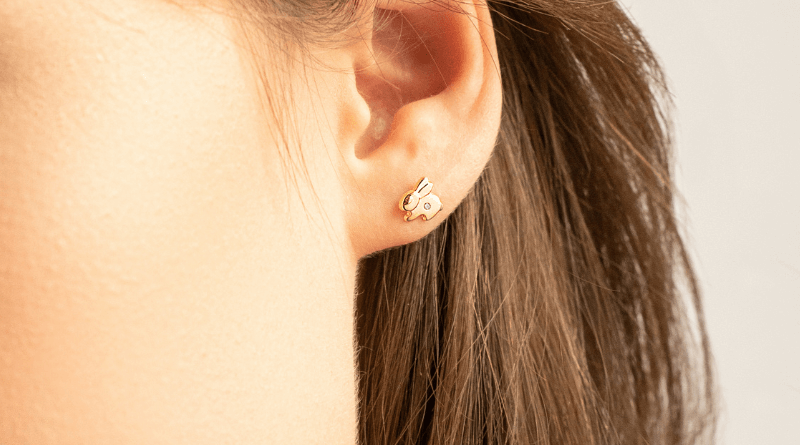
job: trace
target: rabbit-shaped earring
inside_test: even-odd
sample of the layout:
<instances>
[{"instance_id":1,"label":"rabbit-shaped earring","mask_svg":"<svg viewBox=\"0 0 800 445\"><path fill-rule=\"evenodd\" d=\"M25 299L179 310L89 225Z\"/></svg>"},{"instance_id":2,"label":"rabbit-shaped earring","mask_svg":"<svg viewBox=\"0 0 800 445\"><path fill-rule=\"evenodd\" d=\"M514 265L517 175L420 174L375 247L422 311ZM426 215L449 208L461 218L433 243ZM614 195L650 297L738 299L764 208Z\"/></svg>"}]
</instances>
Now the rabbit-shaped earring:
<instances>
[{"instance_id":1,"label":"rabbit-shaped earring","mask_svg":"<svg viewBox=\"0 0 800 445\"><path fill-rule=\"evenodd\" d=\"M444 208L438 196L431 193L433 186L428 180L428 178L422 178L417 185L415 190L411 190L404 194L400 201L399 208L407 212L404 216L404 221L410 221L421 216L424 222L434 217Z\"/></svg>"}]
</instances>

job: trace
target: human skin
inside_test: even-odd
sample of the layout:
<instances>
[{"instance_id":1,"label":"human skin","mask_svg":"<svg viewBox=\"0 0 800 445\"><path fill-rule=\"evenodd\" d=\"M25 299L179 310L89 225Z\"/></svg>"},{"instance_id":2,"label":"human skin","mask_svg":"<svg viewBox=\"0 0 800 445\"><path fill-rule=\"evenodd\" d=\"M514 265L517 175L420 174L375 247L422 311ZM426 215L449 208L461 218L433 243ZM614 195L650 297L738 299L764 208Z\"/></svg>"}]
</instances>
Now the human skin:
<instances>
[{"instance_id":1,"label":"human skin","mask_svg":"<svg viewBox=\"0 0 800 445\"><path fill-rule=\"evenodd\" d=\"M0 7L3 64L0 91L0 272L0 401L0 443L247 443L255 437L316 441L321 437L348 438L353 434L355 400L351 320L352 270L344 270L335 256L341 254L310 225L303 207L287 202L286 179L274 158L275 143L259 129L266 118L254 97L247 69L232 38L229 25L215 14L196 9L190 12L160 2L124 1L61 2L20 0Z\"/></svg>"},{"instance_id":2,"label":"human skin","mask_svg":"<svg viewBox=\"0 0 800 445\"><path fill-rule=\"evenodd\" d=\"M348 151L341 160L331 154L350 147L369 124L369 108L358 99L353 76L322 69L288 81L298 86L292 100L301 122L317 122L322 115L330 128L304 133L306 180L290 175L279 155L282 148L276 121L263 107L262 92L239 27L217 9L152 0L5 0L0 11L0 443L243 443L355 443L356 395L353 337L354 282L358 257L378 249L419 239L436 225L406 227L395 205L400 194L416 181L405 178L375 185L385 196L388 208L356 219L352 207L374 208L351 197L369 175L385 175ZM491 152L492 122L499 120L499 101L492 98L487 126L465 168L446 173L453 185L440 196L455 204L465 195ZM330 65L352 62L354 49L328 54ZM353 238L358 231L373 230L377 235ZM397 224L387 231L378 231L379 224ZM352 179L341 179L347 170L355 173ZM303 87L314 83L314 95Z\"/></svg>"}]
</instances>

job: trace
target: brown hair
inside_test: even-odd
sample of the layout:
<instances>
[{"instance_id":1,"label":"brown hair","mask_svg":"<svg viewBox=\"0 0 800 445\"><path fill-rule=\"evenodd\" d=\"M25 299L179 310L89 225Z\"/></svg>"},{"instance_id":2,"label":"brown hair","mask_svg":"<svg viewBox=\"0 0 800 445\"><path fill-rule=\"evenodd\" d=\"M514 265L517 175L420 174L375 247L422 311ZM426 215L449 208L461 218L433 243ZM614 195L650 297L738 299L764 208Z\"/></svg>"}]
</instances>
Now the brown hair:
<instances>
[{"instance_id":1,"label":"brown hair","mask_svg":"<svg viewBox=\"0 0 800 445\"><path fill-rule=\"evenodd\" d=\"M503 119L494 155L472 192L434 232L416 243L372 254L360 262L356 308L360 399L360 439L363 444L689 444L713 437L714 409L712 373L698 289L676 223L670 170L669 129L664 107L668 101L662 71L640 32L617 4L603 0L490 0L504 87ZM285 19L271 23L304 39L344 29L358 16L350 0L276 1L266 6Z\"/></svg>"}]
</instances>

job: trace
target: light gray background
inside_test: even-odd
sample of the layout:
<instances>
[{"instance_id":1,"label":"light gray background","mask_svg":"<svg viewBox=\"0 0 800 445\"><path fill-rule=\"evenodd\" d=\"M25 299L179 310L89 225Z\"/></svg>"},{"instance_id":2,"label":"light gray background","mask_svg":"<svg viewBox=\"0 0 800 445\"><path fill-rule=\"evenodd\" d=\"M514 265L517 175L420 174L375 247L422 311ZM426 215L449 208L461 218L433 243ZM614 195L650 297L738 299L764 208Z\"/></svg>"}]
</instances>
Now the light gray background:
<instances>
[{"instance_id":1,"label":"light gray background","mask_svg":"<svg viewBox=\"0 0 800 445\"><path fill-rule=\"evenodd\" d=\"M688 206L686 222L690 245L704 290L709 331L715 355L723 402L719 443L731 445L800 444L800 0L622 0L653 46L667 70L677 106L677 182Z\"/></svg>"}]
</instances>

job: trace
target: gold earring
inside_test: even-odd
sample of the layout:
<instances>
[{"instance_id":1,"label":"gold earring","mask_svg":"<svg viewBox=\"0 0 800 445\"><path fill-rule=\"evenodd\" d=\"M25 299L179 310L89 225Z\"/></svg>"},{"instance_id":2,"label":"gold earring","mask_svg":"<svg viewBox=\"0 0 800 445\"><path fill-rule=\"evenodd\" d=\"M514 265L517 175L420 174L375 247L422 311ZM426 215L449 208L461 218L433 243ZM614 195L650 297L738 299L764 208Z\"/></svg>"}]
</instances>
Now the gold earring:
<instances>
[{"instance_id":1,"label":"gold earring","mask_svg":"<svg viewBox=\"0 0 800 445\"><path fill-rule=\"evenodd\" d=\"M400 209L405 211L404 220L409 221L421 216L423 221L431 220L435 216L444 208L438 196L431 193L434 184L429 182L427 177L421 179L415 189L411 190L404 194L400 201L399 205Z\"/></svg>"}]
</instances>

